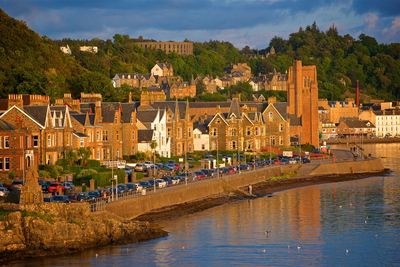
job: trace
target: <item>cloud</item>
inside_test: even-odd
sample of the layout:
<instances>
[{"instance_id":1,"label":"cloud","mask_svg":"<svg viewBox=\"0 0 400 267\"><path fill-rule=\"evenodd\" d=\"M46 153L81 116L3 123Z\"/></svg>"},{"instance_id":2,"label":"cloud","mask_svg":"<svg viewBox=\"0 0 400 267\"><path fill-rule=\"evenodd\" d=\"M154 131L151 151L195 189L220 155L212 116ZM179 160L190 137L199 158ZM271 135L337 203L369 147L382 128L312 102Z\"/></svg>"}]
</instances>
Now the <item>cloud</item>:
<instances>
[{"instance_id":1,"label":"cloud","mask_svg":"<svg viewBox=\"0 0 400 267\"><path fill-rule=\"evenodd\" d=\"M399 34L400 32L400 16L396 17L393 20L390 28L385 28L383 31L384 34L388 34L390 36L396 36L398 32Z\"/></svg>"},{"instance_id":2,"label":"cloud","mask_svg":"<svg viewBox=\"0 0 400 267\"><path fill-rule=\"evenodd\" d=\"M248 44L253 47L265 46L275 34L286 38L287 34L316 21L321 28L325 29L333 24L338 25L340 32L365 25L370 32L377 31L376 27L389 28L391 24L389 13L397 12L398 7L387 8L397 1L389 0L380 0L378 5L376 1L368 0L353 0L350 5L348 0L338 0L333 3L329 0L116 0L110 1L96 0L0 0L0 6L12 16L26 21L31 28L43 35L59 39L67 37L76 38L111 38L115 33L128 34L132 36L142 35L149 38L169 40L181 40L187 38L200 41L207 40L211 38L230 41L237 45Z\"/></svg>"},{"instance_id":3,"label":"cloud","mask_svg":"<svg viewBox=\"0 0 400 267\"><path fill-rule=\"evenodd\" d=\"M376 26L379 19L377 15L372 13L367 13L364 18L364 22L367 24L367 28L370 29L374 29Z\"/></svg>"},{"instance_id":4,"label":"cloud","mask_svg":"<svg viewBox=\"0 0 400 267\"><path fill-rule=\"evenodd\" d=\"M354 11L358 14L375 13L377 13L385 17L400 15L400 4L398 0L353 0L352 3L352 7Z\"/></svg>"}]
</instances>

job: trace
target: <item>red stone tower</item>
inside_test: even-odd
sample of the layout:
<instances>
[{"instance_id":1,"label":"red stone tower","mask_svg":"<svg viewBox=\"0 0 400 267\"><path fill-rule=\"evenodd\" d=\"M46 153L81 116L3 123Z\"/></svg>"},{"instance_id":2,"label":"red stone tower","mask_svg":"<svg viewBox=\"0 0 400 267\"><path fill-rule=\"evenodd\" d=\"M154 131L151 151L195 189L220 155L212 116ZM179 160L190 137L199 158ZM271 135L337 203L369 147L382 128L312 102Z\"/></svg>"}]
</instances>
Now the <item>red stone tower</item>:
<instances>
[{"instance_id":1,"label":"red stone tower","mask_svg":"<svg viewBox=\"0 0 400 267\"><path fill-rule=\"evenodd\" d=\"M304 144L308 143L318 147L319 143L318 116L318 92L317 71L315 65L309 66L302 66L302 62L300 60L296 60L293 65L288 69L288 113L295 116L301 120L301 128L297 134L297 135L301 135L301 143Z\"/></svg>"}]
</instances>

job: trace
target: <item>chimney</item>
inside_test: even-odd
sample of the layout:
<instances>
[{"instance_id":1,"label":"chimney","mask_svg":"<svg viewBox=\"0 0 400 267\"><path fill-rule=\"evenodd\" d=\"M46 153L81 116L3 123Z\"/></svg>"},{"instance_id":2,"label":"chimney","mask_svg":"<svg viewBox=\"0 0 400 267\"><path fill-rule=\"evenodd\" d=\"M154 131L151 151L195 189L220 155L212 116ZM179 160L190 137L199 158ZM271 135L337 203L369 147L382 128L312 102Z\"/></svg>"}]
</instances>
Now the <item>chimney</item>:
<instances>
[{"instance_id":1,"label":"chimney","mask_svg":"<svg viewBox=\"0 0 400 267\"><path fill-rule=\"evenodd\" d=\"M96 101L95 104L95 119L96 123L101 122L102 122L102 116L101 105L101 101Z\"/></svg>"},{"instance_id":2,"label":"chimney","mask_svg":"<svg viewBox=\"0 0 400 267\"><path fill-rule=\"evenodd\" d=\"M275 104L276 102L276 97L275 96L271 96L269 97L268 98L268 104Z\"/></svg>"},{"instance_id":3,"label":"chimney","mask_svg":"<svg viewBox=\"0 0 400 267\"><path fill-rule=\"evenodd\" d=\"M357 79L356 86L356 105L358 109L360 105L360 91L359 86L359 82Z\"/></svg>"}]
</instances>

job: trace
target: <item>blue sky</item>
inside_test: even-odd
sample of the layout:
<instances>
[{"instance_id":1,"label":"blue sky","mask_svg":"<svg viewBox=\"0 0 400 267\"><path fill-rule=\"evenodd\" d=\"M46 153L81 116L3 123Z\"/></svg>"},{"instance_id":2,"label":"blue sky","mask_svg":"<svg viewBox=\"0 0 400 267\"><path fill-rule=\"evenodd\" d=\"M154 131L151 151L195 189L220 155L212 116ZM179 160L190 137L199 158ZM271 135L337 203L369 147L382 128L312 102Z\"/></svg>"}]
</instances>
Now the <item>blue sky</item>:
<instances>
[{"instance_id":1,"label":"blue sky","mask_svg":"<svg viewBox=\"0 0 400 267\"><path fill-rule=\"evenodd\" d=\"M333 23L342 35L348 33L356 38L361 32L373 36L381 43L400 42L400 0L340 0L336 1L320 0L114 0L108 1L96 0L0 0L0 7L13 17L24 20L34 30L55 39L60 39L66 37L84 39L99 38L103 39L110 38L116 33L127 34L133 37L142 36L159 40L182 40L186 38L195 41L206 41L213 39L229 41L239 48L248 45L253 48L265 48L272 37L277 36L287 38L289 34L316 21L321 30L327 30Z\"/></svg>"}]
</instances>

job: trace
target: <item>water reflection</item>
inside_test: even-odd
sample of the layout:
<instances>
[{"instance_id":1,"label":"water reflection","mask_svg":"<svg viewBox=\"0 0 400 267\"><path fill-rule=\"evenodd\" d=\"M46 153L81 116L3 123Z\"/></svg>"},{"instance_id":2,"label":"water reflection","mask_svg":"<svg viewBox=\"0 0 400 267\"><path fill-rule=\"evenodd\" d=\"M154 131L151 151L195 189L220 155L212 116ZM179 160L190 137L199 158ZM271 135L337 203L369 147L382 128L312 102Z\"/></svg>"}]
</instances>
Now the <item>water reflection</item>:
<instances>
[{"instance_id":1,"label":"water reflection","mask_svg":"<svg viewBox=\"0 0 400 267\"><path fill-rule=\"evenodd\" d=\"M312 186L280 192L273 197L238 202L218 207L161 224L171 233L168 237L138 244L132 244L92 250L73 256L55 257L14 264L14 266L132 266L136 265L149 266L330 266L389 266L400 265L400 254L396 251L400 244L400 181L398 173L388 177L378 177L341 183ZM389 147L379 148L373 146L367 148L392 158L385 158L385 164L396 164L399 155L398 144Z\"/></svg>"}]
</instances>

